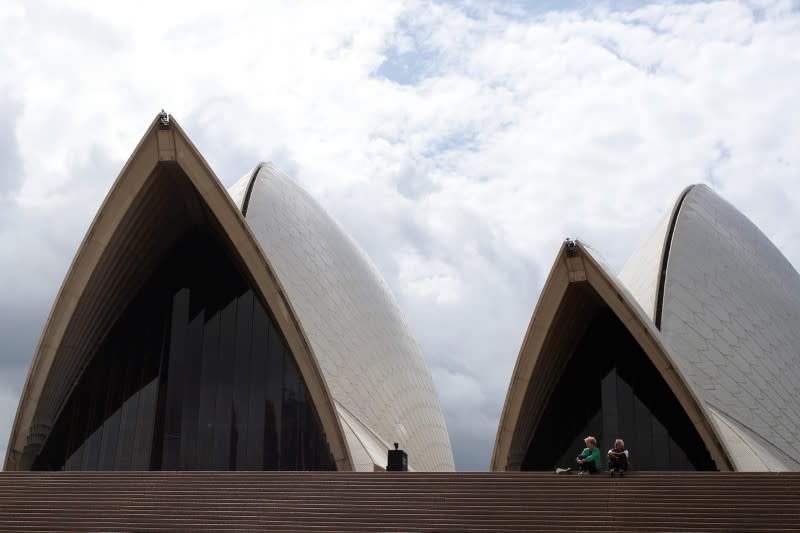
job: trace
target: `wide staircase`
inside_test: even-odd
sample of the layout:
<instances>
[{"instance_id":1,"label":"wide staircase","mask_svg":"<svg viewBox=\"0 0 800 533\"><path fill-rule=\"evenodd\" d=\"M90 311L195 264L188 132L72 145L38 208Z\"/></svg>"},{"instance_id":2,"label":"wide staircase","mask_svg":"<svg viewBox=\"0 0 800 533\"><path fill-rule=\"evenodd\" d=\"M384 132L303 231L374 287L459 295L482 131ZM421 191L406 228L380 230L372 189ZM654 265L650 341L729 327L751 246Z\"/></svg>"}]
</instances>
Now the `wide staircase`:
<instances>
[{"instance_id":1,"label":"wide staircase","mask_svg":"<svg viewBox=\"0 0 800 533\"><path fill-rule=\"evenodd\" d=\"M143 531L237 531L394 532L563 531L575 532L716 531L800 531L800 473L631 473L622 479L600 474L593 476L561 475L542 473L433 473L105 472L1 472L0 477L0 531Z\"/></svg>"}]
</instances>

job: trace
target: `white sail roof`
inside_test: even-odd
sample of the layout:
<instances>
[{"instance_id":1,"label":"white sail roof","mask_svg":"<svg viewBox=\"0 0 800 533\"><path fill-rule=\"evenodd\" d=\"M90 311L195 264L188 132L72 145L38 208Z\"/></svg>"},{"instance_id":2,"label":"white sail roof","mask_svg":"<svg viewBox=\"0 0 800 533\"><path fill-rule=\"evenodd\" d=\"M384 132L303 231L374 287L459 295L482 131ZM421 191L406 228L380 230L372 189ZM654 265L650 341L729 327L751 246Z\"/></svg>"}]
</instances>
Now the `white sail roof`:
<instances>
[{"instance_id":1,"label":"white sail roof","mask_svg":"<svg viewBox=\"0 0 800 533\"><path fill-rule=\"evenodd\" d=\"M346 434L359 446L350 448L355 468L372 470L374 465L385 466L387 449L397 441L409 455L409 468L428 471L452 471L454 466L448 433L430 372L389 288L365 253L325 211L316 201L287 176L267 163L258 166L230 188L230 192L270 261L318 361Z\"/></svg>"}]
</instances>

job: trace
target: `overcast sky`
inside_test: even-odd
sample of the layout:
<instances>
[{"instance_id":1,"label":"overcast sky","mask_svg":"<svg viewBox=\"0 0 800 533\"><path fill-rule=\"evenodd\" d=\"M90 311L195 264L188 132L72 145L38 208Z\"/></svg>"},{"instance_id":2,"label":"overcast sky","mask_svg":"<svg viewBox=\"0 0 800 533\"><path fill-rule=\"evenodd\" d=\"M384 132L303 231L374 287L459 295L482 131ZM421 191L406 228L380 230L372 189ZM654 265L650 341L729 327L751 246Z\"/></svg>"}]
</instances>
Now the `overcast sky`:
<instances>
[{"instance_id":1,"label":"overcast sky","mask_svg":"<svg viewBox=\"0 0 800 533\"><path fill-rule=\"evenodd\" d=\"M617 271L687 184L706 182L754 221L797 267L800 263L800 14L797 2L636 3L532 2L259 2L256 9L233 1L169 3L161 1L48 3L4 1L0 14L0 451L3 457L19 394L48 311L80 241L109 187L155 114L163 107L177 118L227 187L261 160L271 160L305 187L363 246L390 284L427 358L444 407L458 469L486 469L509 378L539 291L562 240L569 235L591 243Z\"/></svg>"}]
</instances>

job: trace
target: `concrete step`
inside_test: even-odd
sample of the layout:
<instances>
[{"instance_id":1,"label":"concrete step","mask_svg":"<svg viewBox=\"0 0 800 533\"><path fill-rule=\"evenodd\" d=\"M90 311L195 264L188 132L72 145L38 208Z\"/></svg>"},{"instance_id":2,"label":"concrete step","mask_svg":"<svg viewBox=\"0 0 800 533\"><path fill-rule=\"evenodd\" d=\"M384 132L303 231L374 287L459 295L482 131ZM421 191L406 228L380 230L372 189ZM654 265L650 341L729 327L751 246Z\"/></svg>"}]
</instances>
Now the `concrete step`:
<instances>
[{"instance_id":1,"label":"concrete step","mask_svg":"<svg viewBox=\"0 0 800 533\"><path fill-rule=\"evenodd\" d=\"M585 477L544 473L394 473L268 472L1 472L0 477L0 532L9 531L365 531L475 532L486 531L800 531L800 473L632 473L622 479L599 475Z\"/></svg>"}]
</instances>

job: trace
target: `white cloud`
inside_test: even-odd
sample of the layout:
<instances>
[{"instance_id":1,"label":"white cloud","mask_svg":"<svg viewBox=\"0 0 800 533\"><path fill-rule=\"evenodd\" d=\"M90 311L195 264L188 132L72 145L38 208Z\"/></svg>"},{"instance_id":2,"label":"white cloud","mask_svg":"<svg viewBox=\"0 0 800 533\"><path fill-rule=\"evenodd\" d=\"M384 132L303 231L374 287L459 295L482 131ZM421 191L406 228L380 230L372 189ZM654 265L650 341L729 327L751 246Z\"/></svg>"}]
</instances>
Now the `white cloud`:
<instances>
[{"instance_id":1,"label":"white cloud","mask_svg":"<svg viewBox=\"0 0 800 533\"><path fill-rule=\"evenodd\" d=\"M766 232L796 266L800 264L799 214L800 142L800 16L790 2L661 4L621 10L590 6L568 12L528 14L522 9L420 2L276 3L245 6L231 0L222 14L199 3L21 3L5 6L0 15L0 86L16 108L0 107L3 147L18 154L22 172L10 193L16 218L0 215L0 286L0 310L35 304L42 320L91 216L152 116L164 106L180 121L227 185L262 159L272 159L309 189L367 250L392 286L427 356L443 398L460 468L483 468L488 462L496 421L524 331L556 249L565 236L585 238L618 268L687 183L707 181ZM1 354L20 386L33 344ZM0 441L5 442L10 416L0 422ZM483 418L471 428L468 422L476 411Z\"/></svg>"}]
</instances>

